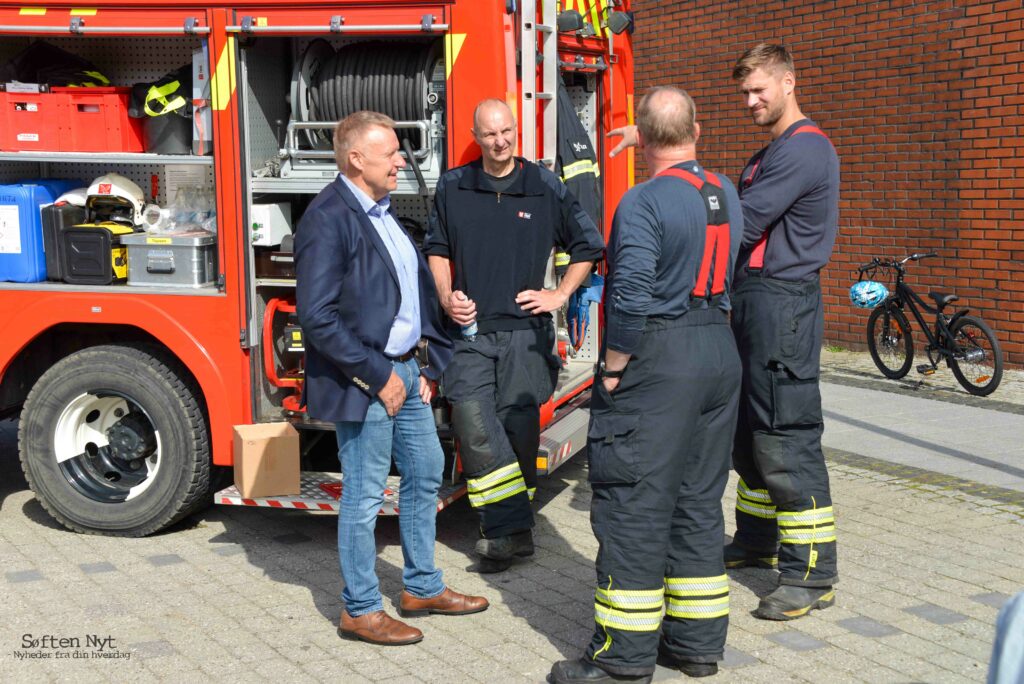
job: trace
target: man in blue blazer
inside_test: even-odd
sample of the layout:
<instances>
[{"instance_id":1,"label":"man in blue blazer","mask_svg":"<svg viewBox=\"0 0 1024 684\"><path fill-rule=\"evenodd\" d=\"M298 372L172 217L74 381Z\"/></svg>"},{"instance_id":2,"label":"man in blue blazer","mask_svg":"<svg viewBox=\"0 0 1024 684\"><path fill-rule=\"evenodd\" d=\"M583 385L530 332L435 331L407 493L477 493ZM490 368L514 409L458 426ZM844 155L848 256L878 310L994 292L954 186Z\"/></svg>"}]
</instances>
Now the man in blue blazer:
<instances>
[{"instance_id":1,"label":"man in blue blazer","mask_svg":"<svg viewBox=\"0 0 1024 684\"><path fill-rule=\"evenodd\" d=\"M446 587L434 562L436 507L444 460L430 406L432 385L450 359L452 344L441 326L436 292L426 262L394 216L388 193L397 187L397 173L405 166L392 120L383 114L362 111L339 122L334 135L335 156L342 173L313 200L299 223L295 243L297 313L307 341L304 397L310 417L335 423L343 480L338 541L341 570L345 584L339 634L345 638L390 645L411 644L423 639L421 631L385 614L375 569L376 552L374 529L393 455L401 476L399 521L404 561L400 614L405 617L431 614L469 614L487 609L487 599L459 594Z\"/></svg>"}]
</instances>

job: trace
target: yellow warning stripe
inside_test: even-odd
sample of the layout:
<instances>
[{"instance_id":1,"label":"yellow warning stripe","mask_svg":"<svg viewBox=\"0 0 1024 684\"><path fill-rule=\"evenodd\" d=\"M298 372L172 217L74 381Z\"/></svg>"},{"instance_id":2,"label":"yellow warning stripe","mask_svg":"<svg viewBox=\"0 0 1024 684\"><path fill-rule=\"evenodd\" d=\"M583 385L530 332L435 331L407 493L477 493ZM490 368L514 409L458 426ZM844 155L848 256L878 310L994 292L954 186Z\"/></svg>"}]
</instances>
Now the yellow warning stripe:
<instances>
[{"instance_id":1,"label":"yellow warning stripe","mask_svg":"<svg viewBox=\"0 0 1024 684\"><path fill-rule=\"evenodd\" d=\"M94 8L78 8L70 10L70 16L94 16L98 14L98 9Z\"/></svg>"},{"instance_id":2,"label":"yellow warning stripe","mask_svg":"<svg viewBox=\"0 0 1024 684\"><path fill-rule=\"evenodd\" d=\"M42 16L46 14L47 10L46 8L36 7L27 7L19 9L19 15L26 16Z\"/></svg>"},{"instance_id":3,"label":"yellow warning stripe","mask_svg":"<svg viewBox=\"0 0 1024 684\"><path fill-rule=\"evenodd\" d=\"M448 33L445 37L445 74L446 80L450 78L453 66L459 55L467 37L466 33L456 34Z\"/></svg>"},{"instance_id":4,"label":"yellow warning stripe","mask_svg":"<svg viewBox=\"0 0 1024 684\"><path fill-rule=\"evenodd\" d=\"M228 36L219 56L216 61L216 65L210 80L211 94L211 106L213 110L218 111L226 109L229 105L236 89L235 60L235 45L233 36Z\"/></svg>"}]
</instances>

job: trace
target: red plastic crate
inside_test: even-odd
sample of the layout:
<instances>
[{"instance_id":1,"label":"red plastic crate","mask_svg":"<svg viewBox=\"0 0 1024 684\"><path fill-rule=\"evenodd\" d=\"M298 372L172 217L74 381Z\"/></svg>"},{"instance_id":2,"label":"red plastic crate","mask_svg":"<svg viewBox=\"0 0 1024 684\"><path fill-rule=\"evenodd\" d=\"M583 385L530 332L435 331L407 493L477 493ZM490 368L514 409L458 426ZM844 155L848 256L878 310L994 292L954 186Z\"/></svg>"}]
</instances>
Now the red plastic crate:
<instances>
[{"instance_id":1,"label":"red plastic crate","mask_svg":"<svg viewBox=\"0 0 1024 684\"><path fill-rule=\"evenodd\" d=\"M0 92L0 151L59 151L61 143L60 122L64 114L62 104L65 98L55 96L49 93L22 93Z\"/></svg>"},{"instance_id":2,"label":"red plastic crate","mask_svg":"<svg viewBox=\"0 0 1024 684\"><path fill-rule=\"evenodd\" d=\"M125 87L75 88L52 88L52 94L62 98L63 113L61 121L60 151L75 152L142 152L144 148L142 120L130 118L128 114L131 88Z\"/></svg>"}]
</instances>

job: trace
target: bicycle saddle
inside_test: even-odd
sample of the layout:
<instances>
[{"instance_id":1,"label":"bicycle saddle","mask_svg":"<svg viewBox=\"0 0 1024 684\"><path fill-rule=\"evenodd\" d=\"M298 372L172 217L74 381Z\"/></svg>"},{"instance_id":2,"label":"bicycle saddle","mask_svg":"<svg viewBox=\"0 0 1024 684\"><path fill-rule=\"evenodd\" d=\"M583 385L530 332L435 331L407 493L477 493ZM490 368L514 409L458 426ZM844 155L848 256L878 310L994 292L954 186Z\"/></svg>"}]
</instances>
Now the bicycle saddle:
<instances>
[{"instance_id":1,"label":"bicycle saddle","mask_svg":"<svg viewBox=\"0 0 1024 684\"><path fill-rule=\"evenodd\" d=\"M937 306L941 308L949 304L958 300L959 298L956 294L934 291L929 292L929 296L935 301Z\"/></svg>"}]
</instances>

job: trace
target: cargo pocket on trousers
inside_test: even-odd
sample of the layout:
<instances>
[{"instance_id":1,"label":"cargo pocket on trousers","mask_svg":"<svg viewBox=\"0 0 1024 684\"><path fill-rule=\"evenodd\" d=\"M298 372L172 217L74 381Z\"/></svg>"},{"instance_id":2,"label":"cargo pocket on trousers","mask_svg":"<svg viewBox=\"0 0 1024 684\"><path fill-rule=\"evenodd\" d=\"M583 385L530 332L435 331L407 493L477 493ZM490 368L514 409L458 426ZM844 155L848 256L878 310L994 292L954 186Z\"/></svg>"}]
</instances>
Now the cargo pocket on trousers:
<instances>
[{"instance_id":1,"label":"cargo pocket on trousers","mask_svg":"<svg viewBox=\"0 0 1024 684\"><path fill-rule=\"evenodd\" d=\"M640 418L640 414L606 413L596 413L591 415L591 420L588 432L588 461L589 465L588 482L595 484L632 484L638 482L640 478L639 473L637 447L637 431Z\"/></svg>"},{"instance_id":2,"label":"cargo pocket on trousers","mask_svg":"<svg viewBox=\"0 0 1024 684\"><path fill-rule=\"evenodd\" d=\"M777 366L776 370L770 371L772 387L772 429L813 426L822 423L821 401L818 377L799 378L783 366Z\"/></svg>"}]
</instances>

